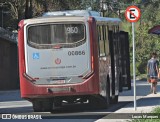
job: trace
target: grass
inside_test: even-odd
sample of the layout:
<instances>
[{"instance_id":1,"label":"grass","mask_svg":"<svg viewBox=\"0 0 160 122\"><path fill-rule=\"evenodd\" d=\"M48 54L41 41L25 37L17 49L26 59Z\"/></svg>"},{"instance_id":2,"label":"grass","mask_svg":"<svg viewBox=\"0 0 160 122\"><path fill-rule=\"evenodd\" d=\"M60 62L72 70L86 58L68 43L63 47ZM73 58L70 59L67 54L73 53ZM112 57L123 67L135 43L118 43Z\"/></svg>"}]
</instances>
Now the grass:
<instances>
[{"instance_id":1,"label":"grass","mask_svg":"<svg viewBox=\"0 0 160 122\"><path fill-rule=\"evenodd\" d=\"M158 107L154 109L153 112L153 113L157 113L160 114L160 107Z\"/></svg>"}]
</instances>

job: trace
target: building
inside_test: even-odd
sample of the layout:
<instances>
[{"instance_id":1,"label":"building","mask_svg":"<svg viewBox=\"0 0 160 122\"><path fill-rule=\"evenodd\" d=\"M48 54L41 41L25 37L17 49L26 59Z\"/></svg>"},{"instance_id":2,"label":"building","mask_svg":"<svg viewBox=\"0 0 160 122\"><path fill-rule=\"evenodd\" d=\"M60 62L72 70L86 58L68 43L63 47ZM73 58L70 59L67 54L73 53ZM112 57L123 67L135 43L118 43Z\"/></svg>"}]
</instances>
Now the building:
<instances>
[{"instance_id":1,"label":"building","mask_svg":"<svg viewBox=\"0 0 160 122\"><path fill-rule=\"evenodd\" d=\"M7 31L4 29L0 27L0 90L8 90L17 89L19 88L19 84L18 67L18 56L17 39L17 34Z\"/></svg>"}]
</instances>

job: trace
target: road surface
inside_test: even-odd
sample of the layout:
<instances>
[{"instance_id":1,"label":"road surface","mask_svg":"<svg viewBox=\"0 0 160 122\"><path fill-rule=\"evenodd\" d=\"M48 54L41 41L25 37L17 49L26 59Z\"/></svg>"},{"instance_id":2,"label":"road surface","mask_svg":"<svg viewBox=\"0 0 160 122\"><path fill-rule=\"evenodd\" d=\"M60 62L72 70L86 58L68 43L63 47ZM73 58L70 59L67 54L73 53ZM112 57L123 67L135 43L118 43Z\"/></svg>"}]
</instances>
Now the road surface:
<instances>
[{"instance_id":1,"label":"road surface","mask_svg":"<svg viewBox=\"0 0 160 122\"><path fill-rule=\"evenodd\" d=\"M64 105L66 106L59 108L58 108L54 110L50 113L51 112L33 112L32 105L31 103L27 101L20 98L20 94L19 90L14 91L10 91L2 92L0 90L0 122L2 119L2 114L8 114L12 116L15 120L18 118L15 118L19 115L23 116L24 117L20 119L25 119L25 117L28 119L27 117L33 117L34 120L37 115L37 119L41 119L42 118L44 122L46 119L50 119L46 121L64 121L64 119L69 122L73 121L73 122L77 121L78 122L84 121L82 122L92 122L97 120L105 116L107 116L107 114L112 113L117 110L124 106L130 102L132 102L134 98L133 95L133 82L132 84L132 90L124 90L119 96L119 102L116 104L111 104L109 108L105 109L95 109L88 107L88 104ZM150 88L150 84L149 84L145 81L137 81L137 87L136 85L137 93L137 99L139 99L148 94L149 94ZM160 91L159 87L158 86L158 91ZM34 117L31 115L35 115Z\"/></svg>"}]
</instances>

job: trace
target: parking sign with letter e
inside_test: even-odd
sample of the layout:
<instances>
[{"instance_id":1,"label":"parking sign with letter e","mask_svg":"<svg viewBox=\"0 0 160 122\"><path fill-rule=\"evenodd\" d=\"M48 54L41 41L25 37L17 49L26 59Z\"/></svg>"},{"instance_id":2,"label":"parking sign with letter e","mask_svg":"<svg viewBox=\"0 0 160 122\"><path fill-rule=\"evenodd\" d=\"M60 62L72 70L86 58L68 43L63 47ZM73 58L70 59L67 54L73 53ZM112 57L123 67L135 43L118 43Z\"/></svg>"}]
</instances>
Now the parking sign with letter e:
<instances>
[{"instance_id":1,"label":"parking sign with letter e","mask_svg":"<svg viewBox=\"0 0 160 122\"><path fill-rule=\"evenodd\" d=\"M125 12L125 16L127 20L128 21L132 23L132 32L133 46L133 77L134 91L134 110L136 110L137 103L136 102L136 75L135 68L136 70L135 65L135 40L134 27L134 23L138 21L139 20L141 15L140 10L138 7L134 6L131 6L127 7L127 8Z\"/></svg>"},{"instance_id":2,"label":"parking sign with letter e","mask_svg":"<svg viewBox=\"0 0 160 122\"><path fill-rule=\"evenodd\" d=\"M140 18L141 15L140 10L138 7L134 6L131 6L127 7L127 8L125 12L125 16L127 20L127 21L132 22L137 22Z\"/></svg>"}]
</instances>

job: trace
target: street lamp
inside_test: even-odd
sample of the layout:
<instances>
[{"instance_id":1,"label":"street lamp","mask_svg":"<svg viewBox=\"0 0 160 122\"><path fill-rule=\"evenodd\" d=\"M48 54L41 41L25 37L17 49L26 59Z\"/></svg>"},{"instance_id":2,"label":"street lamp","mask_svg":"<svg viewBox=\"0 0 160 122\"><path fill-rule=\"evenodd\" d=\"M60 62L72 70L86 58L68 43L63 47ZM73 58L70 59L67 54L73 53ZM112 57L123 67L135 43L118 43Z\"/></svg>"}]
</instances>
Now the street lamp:
<instances>
[{"instance_id":1,"label":"street lamp","mask_svg":"<svg viewBox=\"0 0 160 122\"><path fill-rule=\"evenodd\" d=\"M108 6L106 2L106 0L100 0L100 6L102 14L103 17L104 15L104 11L108 10Z\"/></svg>"}]
</instances>

